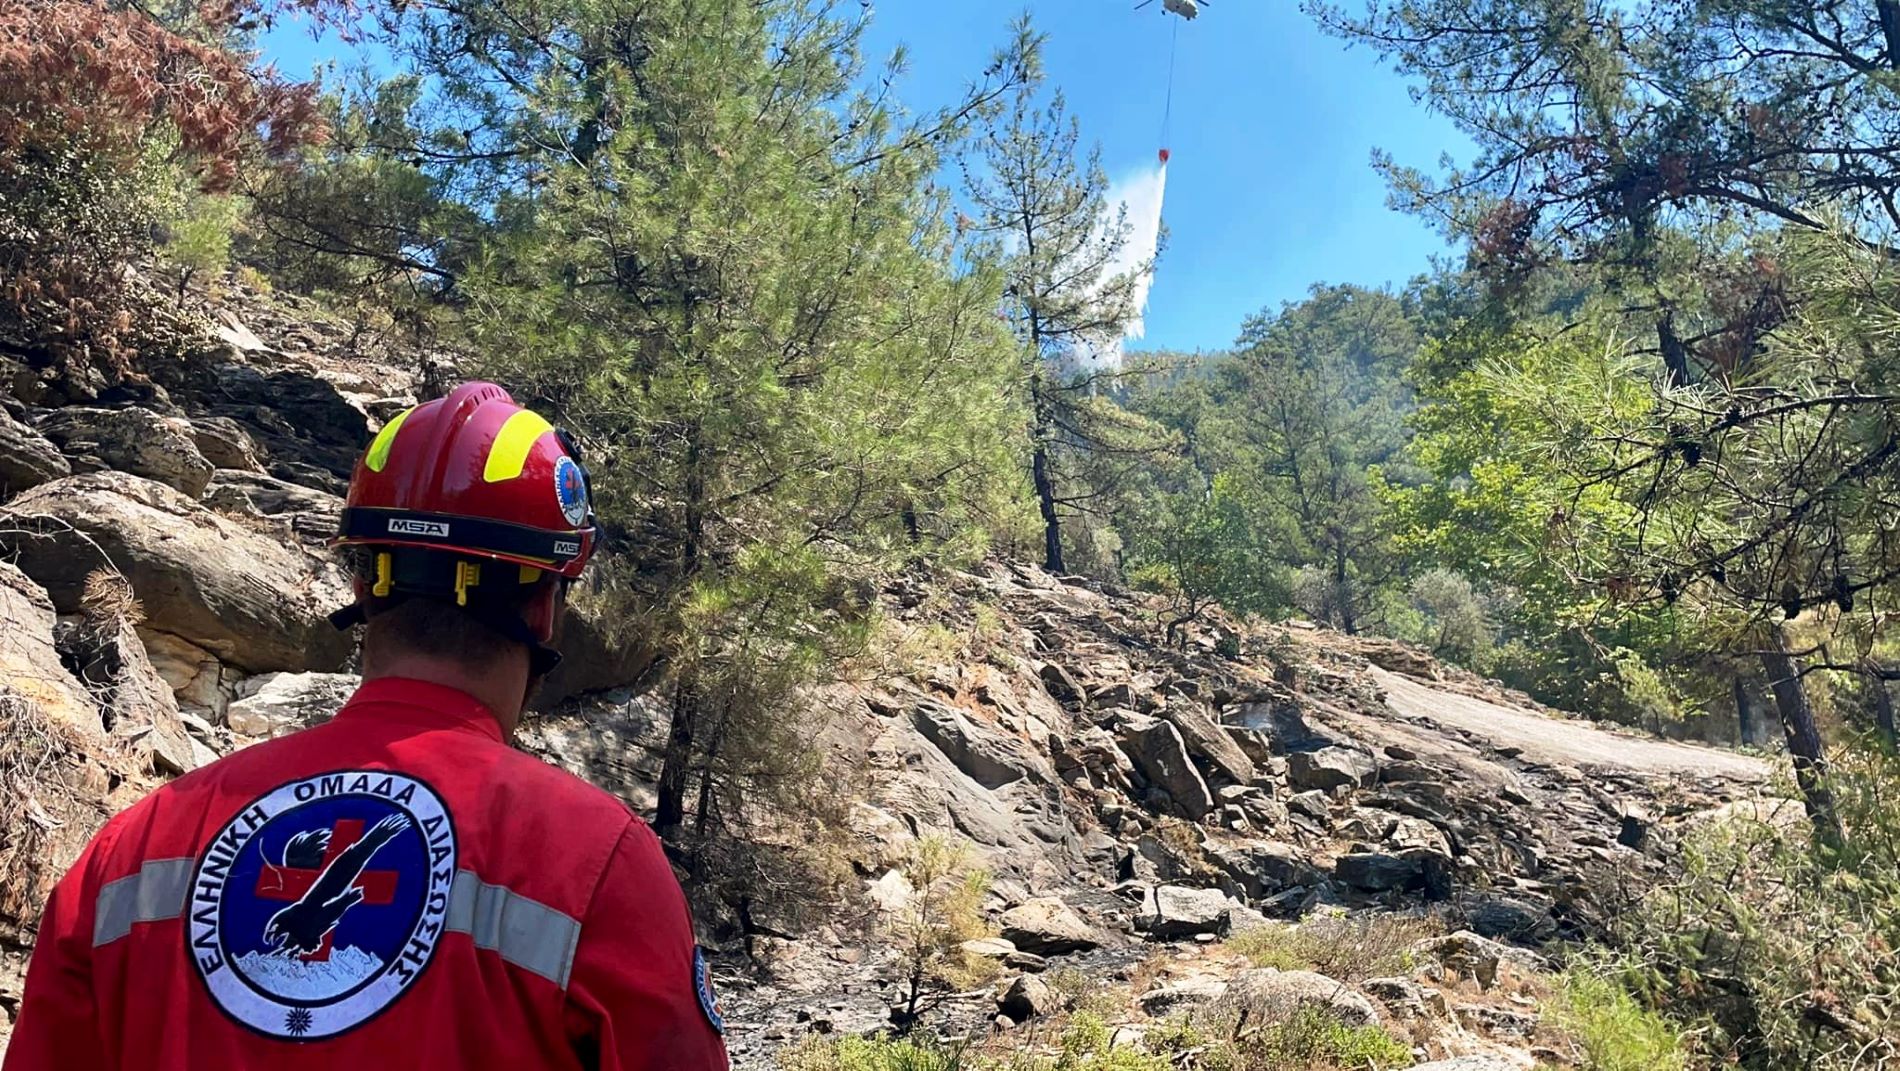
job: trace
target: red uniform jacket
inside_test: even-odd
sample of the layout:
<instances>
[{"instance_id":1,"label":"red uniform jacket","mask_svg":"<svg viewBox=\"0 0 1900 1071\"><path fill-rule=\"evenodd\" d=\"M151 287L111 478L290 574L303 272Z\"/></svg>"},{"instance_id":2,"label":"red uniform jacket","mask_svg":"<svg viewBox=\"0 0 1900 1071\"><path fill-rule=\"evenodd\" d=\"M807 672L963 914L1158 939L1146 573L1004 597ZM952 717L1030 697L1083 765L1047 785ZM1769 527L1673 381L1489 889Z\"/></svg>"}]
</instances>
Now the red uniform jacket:
<instances>
[{"instance_id":1,"label":"red uniform jacket","mask_svg":"<svg viewBox=\"0 0 1900 1071\"><path fill-rule=\"evenodd\" d=\"M506 746L491 714L464 692L409 679L367 682L330 723L244 750L171 783L113 819L92 842L47 905L5 1071L204 1068L331 1069L605 1068L632 1071L721 1071L727 1066L718 1014L682 894L651 831L612 796Z\"/></svg>"}]
</instances>

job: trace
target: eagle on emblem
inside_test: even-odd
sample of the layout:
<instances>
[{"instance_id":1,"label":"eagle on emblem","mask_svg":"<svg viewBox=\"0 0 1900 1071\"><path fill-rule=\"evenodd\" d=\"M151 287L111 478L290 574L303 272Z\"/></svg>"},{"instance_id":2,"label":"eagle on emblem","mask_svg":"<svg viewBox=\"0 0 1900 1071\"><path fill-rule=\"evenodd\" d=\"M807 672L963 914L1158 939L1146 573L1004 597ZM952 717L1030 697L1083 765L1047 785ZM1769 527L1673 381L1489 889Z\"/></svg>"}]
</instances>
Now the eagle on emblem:
<instances>
[{"instance_id":1,"label":"eagle on emblem","mask_svg":"<svg viewBox=\"0 0 1900 1071\"><path fill-rule=\"evenodd\" d=\"M356 883L374 855L395 836L410 826L409 818L397 813L385 817L336 855L301 898L276 913L265 926L263 939L281 955L306 954L318 951L347 910L363 900L365 893ZM314 831L293 837L284 852L286 866L320 858L328 844L329 831Z\"/></svg>"}]
</instances>

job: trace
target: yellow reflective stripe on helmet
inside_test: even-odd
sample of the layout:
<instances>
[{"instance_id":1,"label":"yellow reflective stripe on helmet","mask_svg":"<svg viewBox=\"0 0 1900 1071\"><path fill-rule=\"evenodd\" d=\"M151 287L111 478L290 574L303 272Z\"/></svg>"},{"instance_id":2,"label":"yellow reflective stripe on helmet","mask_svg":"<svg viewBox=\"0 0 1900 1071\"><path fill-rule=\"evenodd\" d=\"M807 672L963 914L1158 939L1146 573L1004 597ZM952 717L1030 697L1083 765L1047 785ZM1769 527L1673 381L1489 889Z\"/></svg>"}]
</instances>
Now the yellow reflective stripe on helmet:
<instances>
[{"instance_id":1,"label":"yellow reflective stripe on helmet","mask_svg":"<svg viewBox=\"0 0 1900 1071\"><path fill-rule=\"evenodd\" d=\"M396 435L409 414L415 411L416 406L405 410L389 421L378 433L371 443L364 460L365 466L372 471L379 472L386 466Z\"/></svg>"},{"instance_id":2,"label":"yellow reflective stripe on helmet","mask_svg":"<svg viewBox=\"0 0 1900 1071\"><path fill-rule=\"evenodd\" d=\"M539 415L529 410L522 410L509 417L499 430L492 445L484 469L483 480L491 483L515 478L521 475L528 455L534 443L544 434L553 430L552 425Z\"/></svg>"}]
</instances>

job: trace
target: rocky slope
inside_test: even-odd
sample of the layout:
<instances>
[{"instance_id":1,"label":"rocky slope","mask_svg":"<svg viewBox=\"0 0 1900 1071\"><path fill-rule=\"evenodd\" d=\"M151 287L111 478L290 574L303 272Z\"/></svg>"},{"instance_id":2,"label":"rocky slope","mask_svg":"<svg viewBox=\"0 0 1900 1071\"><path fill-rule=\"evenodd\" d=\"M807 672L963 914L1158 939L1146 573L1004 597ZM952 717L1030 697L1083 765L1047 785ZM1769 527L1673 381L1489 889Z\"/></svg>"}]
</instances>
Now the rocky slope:
<instances>
[{"instance_id":1,"label":"rocky slope","mask_svg":"<svg viewBox=\"0 0 1900 1071\"><path fill-rule=\"evenodd\" d=\"M1466 1054L1524 1067L1539 1044L1537 957L1518 948L1595 929L1603 890L1645 880L1667 866L1675 830L1701 814L1760 796L1769 771L1748 757L1607 732L1556 715L1399 645L1289 626L1245 626L1215 615L1168 645L1142 598L999 561L956 575L904 578L880 594L887 621L880 668L812 696L828 714L823 744L856 793L845 856L856 882L821 925L783 920L770 903L700 920L720 956L739 1066L767 1066L775 1048L813 1031L872 1031L890 1023L899 972L885 925L913 895L900 866L916 838L937 835L972 845L993 875L984 910L996 934L969 949L992 980L937 1003L926 1026L1027 1046L1081 994L1137 1044L1144 1029L1199 1008L1323 1006L1338 1015L1401 1027L1421 1058ZM161 779L327 715L353 686L350 643L322 619L345 598L340 573L321 550L357 449L420 390L415 375L358 351L351 330L298 303L235 289L210 317L180 324L179 357L126 382L70 382L0 349L0 813L0 1031L15 1011L38 903L94 827ZM609 650L584 616L521 744L644 806L657 765L658 710L638 689L652 658L638 649ZM1328 948L1405 944L1405 956L1316 963L1332 977L1289 968Z\"/></svg>"}]
</instances>

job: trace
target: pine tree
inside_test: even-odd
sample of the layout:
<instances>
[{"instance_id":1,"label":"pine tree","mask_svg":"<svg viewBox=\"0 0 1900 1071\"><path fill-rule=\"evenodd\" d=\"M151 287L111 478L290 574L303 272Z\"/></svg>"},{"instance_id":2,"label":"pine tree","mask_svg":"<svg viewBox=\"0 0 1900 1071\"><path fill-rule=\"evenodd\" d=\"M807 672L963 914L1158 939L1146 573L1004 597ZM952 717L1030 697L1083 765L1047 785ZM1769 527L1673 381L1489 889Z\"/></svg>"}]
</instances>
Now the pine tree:
<instances>
[{"instance_id":1,"label":"pine tree","mask_svg":"<svg viewBox=\"0 0 1900 1071\"><path fill-rule=\"evenodd\" d=\"M1031 414L1031 475L1042 521L1044 567L1055 573L1067 572L1062 529L1065 516L1100 488L1066 486L1086 454L1144 453L1143 429L1126 427L1125 415L1091 395L1099 374L1089 371L1102 354L1111 353L1138 310L1133 302L1137 283L1152 264L1114 271L1130 235L1125 207L1108 210L1106 177L1097 147L1080 154L1080 130L1058 91L1043 104L1040 79L1025 80L965 165L966 186L977 213L975 230L994 239L1007 253L1006 314L1023 349L1023 389ZM1018 32L1029 34L1026 20Z\"/></svg>"},{"instance_id":2,"label":"pine tree","mask_svg":"<svg viewBox=\"0 0 1900 1071\"><path fill-rule=\"evenodd\" d=\"M451 283L472 343L494 373L580 431L610 538L600 597L629 631L658 646L671 672L655 828L696 864L723 833L747 831L748 807L804 792L815 761L800 691L864 638L882 570L915 557L953 553L981 539L988 516L1009 512L995 476L1018 456L1020 412L997 404L1016 368L1008 336L992 315L1003 284L991 263L959 253L946 197L930 183L943 151L969 117L1012 88L1033 56L1026 40L1001 56L964 101L909 121L882 98L895 69L862 93L857 45L866 23L799 0L595 4L483 0L420 7L402 37L444 87L450 129L417 129L416 157L445 154L443 186L468 194L495 191L476 214L491 221Z\"/></svg>"}]
</instances>

